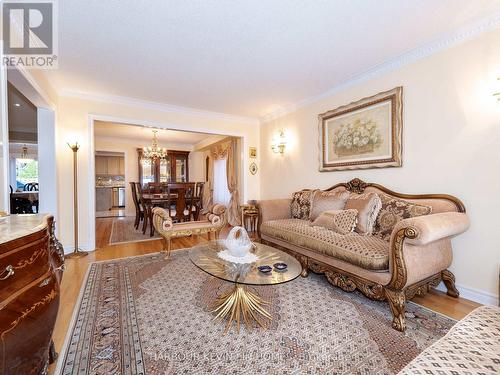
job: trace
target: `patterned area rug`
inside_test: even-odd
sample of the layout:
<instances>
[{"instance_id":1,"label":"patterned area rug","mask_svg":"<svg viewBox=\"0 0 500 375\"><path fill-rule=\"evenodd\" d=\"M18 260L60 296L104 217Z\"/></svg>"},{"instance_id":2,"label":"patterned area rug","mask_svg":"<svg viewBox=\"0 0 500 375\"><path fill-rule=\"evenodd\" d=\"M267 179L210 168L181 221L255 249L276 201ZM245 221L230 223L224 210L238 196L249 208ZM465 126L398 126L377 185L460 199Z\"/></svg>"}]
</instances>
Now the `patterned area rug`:
<instances>
[{"instance_id":1,"label":"patterned area rug","mask_svg":"<svg viewBox=\"0 0 500 375\"><path fill-rule=\"evenodd\" d=\"M122 243L133 242L148 241L160 238L159 234L155 232L154 236L150 238L150 233L149 226L145 234L142 233L142 222L140 223L138 231L134 227L135 217L121 217L113 219L112 228L109 241L110 244L117 244Z\"/></svg>"},{"instance_id":2,"label":"patterned area rug","mask_svg":"<svg viewBox=\"0 0 500 375\"><path fill-rule=\"evenodd\" d=\"M358 293L346 293L330 285L322 275L313 275L276 286L260 286L255 288L261 296L271 302L272 323L267 330L242 327L239 334L234 329L224 336L224 324L212 320L210 305L214 298L229 288L231 284L209 276L191 263L186 250L173 253L170 261L166 261L158 254L92 264L63 349L59 358L57 374L204 374L395 374L423 350L445 334L456 322L412 303L408 304L407 332L403 333L393 330L390 325L391 318L387 303L369 300Z\"/></svg>"}]
</instances>

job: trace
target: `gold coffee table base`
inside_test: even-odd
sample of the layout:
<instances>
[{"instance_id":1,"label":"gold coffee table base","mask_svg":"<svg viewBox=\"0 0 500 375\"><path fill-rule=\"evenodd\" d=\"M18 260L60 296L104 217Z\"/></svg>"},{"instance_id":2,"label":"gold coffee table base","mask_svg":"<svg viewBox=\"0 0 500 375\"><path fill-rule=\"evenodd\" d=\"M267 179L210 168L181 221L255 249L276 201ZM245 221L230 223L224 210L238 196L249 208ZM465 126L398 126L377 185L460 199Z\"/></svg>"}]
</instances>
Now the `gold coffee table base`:
<instances>
[{"instance_id":1,"label":"gold coffee table base","mask_svg":"<svg viewBox=\"0 0 500 375\"><path fill-rule=\"evenodd\" d=\"M262 328L267 328L264 320L272 320L271 314L265 310L262 306L270 303L263 300L255 293L249 290L246 285L235 284L235 287L230 291L218 297L215 302L215 308L212 312L216 314L214 320L228 320L224 333L225 335L236 321L236 330L239 334L240 324L243 320L250 330L254 321Z\"/></svg>"}]
</instances>

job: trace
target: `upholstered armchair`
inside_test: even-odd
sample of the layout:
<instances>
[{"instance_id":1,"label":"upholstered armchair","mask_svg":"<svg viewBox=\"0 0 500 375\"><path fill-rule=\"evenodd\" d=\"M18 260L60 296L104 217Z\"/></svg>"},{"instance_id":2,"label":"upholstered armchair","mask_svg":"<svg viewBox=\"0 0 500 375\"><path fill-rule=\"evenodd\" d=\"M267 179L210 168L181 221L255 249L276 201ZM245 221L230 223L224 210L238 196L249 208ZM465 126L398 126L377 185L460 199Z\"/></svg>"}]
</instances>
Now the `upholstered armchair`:
<instances>
[{"instance_id":1,"label":"upholstered armchair","mask_svg":"<svg viewBox=\"0 0 500 375\"><path fill-rule=\"evenodd\" d=\"M172 238L185 237L193 235L198 235L207 234L210 240L212 232L217 240L219 236L220 230L227 225L227 214L225 205L216 204L209 207L203 219L202 220L174 223L167 210L160 207L153 208L153 225L163 239L163 250L166 254L167 259L170 255Z\"/></svg>"}]
</instances>

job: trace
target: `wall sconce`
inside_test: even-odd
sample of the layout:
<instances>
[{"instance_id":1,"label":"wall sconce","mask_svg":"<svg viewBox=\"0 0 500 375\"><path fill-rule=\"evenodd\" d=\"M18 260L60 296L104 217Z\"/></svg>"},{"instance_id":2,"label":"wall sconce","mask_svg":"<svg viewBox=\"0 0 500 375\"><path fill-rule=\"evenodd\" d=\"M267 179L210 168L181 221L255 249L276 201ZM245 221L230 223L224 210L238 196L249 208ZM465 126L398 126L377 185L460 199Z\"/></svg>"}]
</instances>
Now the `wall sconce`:
<instances>
[{"instance_id":1,"label":"wall sconce","mask_svg":"<svg viewBox=\"0 0 500 375\"><path fill-rule=\"evenodd\" d=\"M285 150L287 142L286 141L285 135L283 130L280 130L278 139L274 138L271 147L274 153L278 153L283 154Z\"/></svg>"},{"instance_id":2,"label":"wall sconce","mask_svg":"<svg viewBox=\"0 0 500 375\"><path fill-rule=\"evenodd\" d=\"M500 101L500 92L497 92L492 95L497 98L497 101ZM496 79L498 80L496 81L499 81L500 84L500 77Z\"/></svg>"}]
</instances>

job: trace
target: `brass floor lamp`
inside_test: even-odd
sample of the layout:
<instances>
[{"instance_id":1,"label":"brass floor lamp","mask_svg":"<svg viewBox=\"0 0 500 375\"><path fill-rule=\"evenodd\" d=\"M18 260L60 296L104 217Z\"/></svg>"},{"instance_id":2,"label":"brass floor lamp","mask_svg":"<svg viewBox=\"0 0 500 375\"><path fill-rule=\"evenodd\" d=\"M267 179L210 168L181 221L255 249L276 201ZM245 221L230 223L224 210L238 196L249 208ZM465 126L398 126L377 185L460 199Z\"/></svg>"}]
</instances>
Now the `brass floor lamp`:
<instances>
[{"instance_id":1,"label":"brass floor lamp","mask_svg":"<svg viewBox=\"0 0 500 375\"><path fill-rule=\"evenodd\" d=\"M83 257L88 255L87 251L80 250L78 246L78 188L77 165L77 153L79 148L78 141L74 144L67 144L73 152L73 185L74 215L74 251L70 254L66 255L65 258L78 258Z\"/></svg>"}]
</instances>

